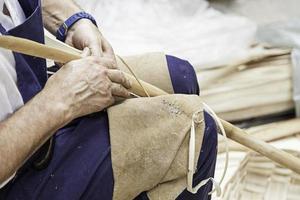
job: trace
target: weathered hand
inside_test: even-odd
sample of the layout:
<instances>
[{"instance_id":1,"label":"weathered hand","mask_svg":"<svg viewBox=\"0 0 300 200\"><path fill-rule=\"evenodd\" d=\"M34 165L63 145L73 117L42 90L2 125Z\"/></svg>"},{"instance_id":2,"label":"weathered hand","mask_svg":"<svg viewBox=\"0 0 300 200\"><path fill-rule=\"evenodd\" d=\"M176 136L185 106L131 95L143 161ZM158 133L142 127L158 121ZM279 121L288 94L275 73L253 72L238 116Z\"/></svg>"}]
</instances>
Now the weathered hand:
<instances>
[{"instance_id":1,"label":"weathered hand","mask_svg":"<svg viewBox=\"0 0 300 200\"><path fill-rule=\"evenodd\" d=\"M86 57L79 60L73 61L65 65L55 74L49 79L43 91L43 92L48 94L48 99L50 99L64 110L64 119L69 121L75 118L103 110L113 104L115 100L115 97L129 97L129 93L127 89L131 86L129 82L121 71L115 69L114 63L111 58L101 57L103 58L95 57Z\"/></svg>"},{"instance_id":2,"label":"weathered hand","mask_svg":"<svg viewBox=\"0 0 300 200\"><path fill-rule=\"evenodd\" d=\"M93 56L100 56L109 57L115 60L115 57L114 52L110 44L109 43L103 36L99 30L90 20L86 19L82 19L80 20L74 24L68 32L65 43L66 42L69 46L70 45L78 49L82 50L87 47L90 49L92 57Z\"/></svg>"}]
</instances>

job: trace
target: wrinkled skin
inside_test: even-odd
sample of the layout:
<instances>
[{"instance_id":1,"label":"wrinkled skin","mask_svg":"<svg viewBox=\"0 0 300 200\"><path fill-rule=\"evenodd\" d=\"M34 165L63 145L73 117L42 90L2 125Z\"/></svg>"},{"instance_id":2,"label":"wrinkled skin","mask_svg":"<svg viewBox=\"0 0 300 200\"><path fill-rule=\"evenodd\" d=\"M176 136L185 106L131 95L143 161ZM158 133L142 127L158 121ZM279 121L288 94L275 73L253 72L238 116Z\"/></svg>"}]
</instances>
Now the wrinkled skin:
<instances>
[{"instance_id":1,"label":"wrinkled skin","mask_svg":"<svg viewBox=\"0 0 300 200\"><path fill-rule=\"evenodd\" d=\"M130 96L130 94L127 89L131 86L129 81L125 77L123 73L115 68L114 61L109 58L99 58L94 56L90 56L81 59L73 61L65 65L55 74L49 79L44 89L44 91L50 94L53 94L52 98L57 102L63 102L63 105L68 112L66 117L73 116L70 118L75 118L103 110L113 104L115 100L115 97L121 97L126 98ZM85 51L85 53L89 51Z\"/></svg>"},{"instance_id":2,"label":"wrinkled skin","mask_svg":"<svg viewBox=\"0 0 300 200\"><path fill-rule=\"evenodd\" d=\"M82 19L72 26L72 27L68 32L65 43L78 49L82 50L87 47L90 49L92 57L93 56L108 57L114 59L115 59L115 57L113 49L109 43L103 36L97 27L89 20L85 19Z\"/></svg>"}]
</instances>

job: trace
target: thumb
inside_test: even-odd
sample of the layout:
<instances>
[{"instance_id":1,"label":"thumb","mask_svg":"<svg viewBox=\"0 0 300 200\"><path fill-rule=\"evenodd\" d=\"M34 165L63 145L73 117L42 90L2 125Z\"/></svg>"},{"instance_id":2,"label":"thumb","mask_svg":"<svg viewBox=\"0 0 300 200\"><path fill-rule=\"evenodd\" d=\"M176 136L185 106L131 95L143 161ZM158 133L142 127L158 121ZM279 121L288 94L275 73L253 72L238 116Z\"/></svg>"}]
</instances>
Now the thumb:
<instances>
[{"instance_id":1,"label":"thumb","mask_svg":"<svg viewBox=\"0 0 300 200\"><path fill-rule=\"evenodd\" d=\"M89 48L87 47L85 47L82 52L81 55L82 58L87 57L91 55L91 52Z\"/></svg>"}]
</instances>

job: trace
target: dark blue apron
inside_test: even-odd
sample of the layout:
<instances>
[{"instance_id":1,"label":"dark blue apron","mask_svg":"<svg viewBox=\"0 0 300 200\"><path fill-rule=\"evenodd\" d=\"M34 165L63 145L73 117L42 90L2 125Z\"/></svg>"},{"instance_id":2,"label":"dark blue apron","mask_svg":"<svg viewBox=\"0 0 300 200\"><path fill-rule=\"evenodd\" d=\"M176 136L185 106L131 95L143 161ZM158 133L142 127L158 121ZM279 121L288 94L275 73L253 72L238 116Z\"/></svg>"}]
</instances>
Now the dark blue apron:
<instances>
[{"instance_id":1,"label":"dark blue apron","mask_svg":"<svg viewBox=\"0 0 300 200\"><path fill-rule=\"evenodd\" d=\"M5 199L22 199L26 200L39 199L53 199L57 200L62 199L97 199L108 200L112 199L113 189L114 184L112 168L109 136L108 129L108 118L106 112L100 112L77 120L57 132L54 137L54 144L53 155L51 160L46 168L39 170L33 167L35 156L39 157L40 150L22 167L15 178L6 186L3 194ZM25 103L37 94L43 87L47 80L46 65L45 60L38 58L14 53L18 80L18 87L21 93ZM11 30L7 31L0 25L0 31L4 34L30 39L44 44L44 36L40 2L39 0L19 0L27 18L26 22ZM195 175L195 183L207 177L213 176L216 156L216 130L215 125L210 116L206 114L205 117L207 125L200 158L198 165L198 171ZM198 94L199 90L195 76L195 72L188 66L180 60L173 57L167 57L171 77L175 92L190 94ZM202 188L197 195L191 195L185 190L177 199L206 199L207 193L211 188L211 185ZM147 198L145 194L142 194L139 199ZM179 80L182 84L177 84Z\"/></svg>"}]
</instances>

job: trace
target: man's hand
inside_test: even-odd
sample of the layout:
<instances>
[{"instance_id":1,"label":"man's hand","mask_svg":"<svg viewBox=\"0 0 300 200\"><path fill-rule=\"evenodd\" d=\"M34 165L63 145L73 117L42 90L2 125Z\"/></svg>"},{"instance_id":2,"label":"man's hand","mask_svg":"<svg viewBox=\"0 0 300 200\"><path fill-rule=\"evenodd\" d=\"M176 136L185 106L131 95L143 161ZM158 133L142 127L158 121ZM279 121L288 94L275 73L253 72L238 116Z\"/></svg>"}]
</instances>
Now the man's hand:
<instances>
[{"instance_id":1,"label":"man's hand","mask_svg":"<svg viewBox=\"0 0 300 200\"><path fill-rule=\"evenodd\" d=\"M86 19L82 19L80 20L74 24L68 32L65 42L69 45L81 50L82 50L87 47L90 49L92 57L93 56L98 56L102 57L102 56L111 58L115 60L115 57L114 52L111 46L107 40L103 37L99 30L90 20Z\"/></svg>"},{"instance_id":2,"label":"man's hand","mask_svg":"<svg viewBox=\"0 0 300 200\"><path fill-rule=\"evenodd\" d=\"M0 123L0 183L1 183L13 174L26 160L31 155L53 134L60 128L75 118L103 110L112 104L116 97L128 97L130 93L126 90L131 86L129 82L121 71L114 69L113 62L111 58L86 57L79 60L73 61L65 65L55 74L49 79L44 89L33 98L15 113L6 120Z\"/></svg>"},{"instance_id":3,"label":"man's hand","mask_svg":"<svg viewBox=\"0 0 300 200\"><path fill-rule=\"evenodd\" d=\"M92 51L93 57L87 57L68 63L49 79L43 90L34 97L16 112L4 121L0 122L0 184L20 168L25 161L50 137L59 129L75 118L103 110L114 103L115 97L128 97L129 93L127 89L130 87L130 83L125 77L123 73L118 70L117 71L112 49L95 26L87 20L82 19L70 30L67 41L73 46L80 49L87 47ZM51 33L55 34L61 24L69 17L75 13L82 11L73 0L42 0L44 25Z\"/></svg>"},{"instance_id":4,"label":"man's hand","mask_svg":"<svg viewBox=\"0 0 300 200\"><path fill-rule=\"evenodd\" d=\"M129 82L121 71L115 69L114 62L112 59L103 57L102 58L96 57L87 57L82 59L70 62L64 66L55 74L49 79L43 91L51 95L50 99L62 106L66 112L64 113L64 117L69 120L92 113L100 111L108 107L114 103L116 97L128 98L130 95L127 89L131 86Z\"/></svg>"}]
</instances>

